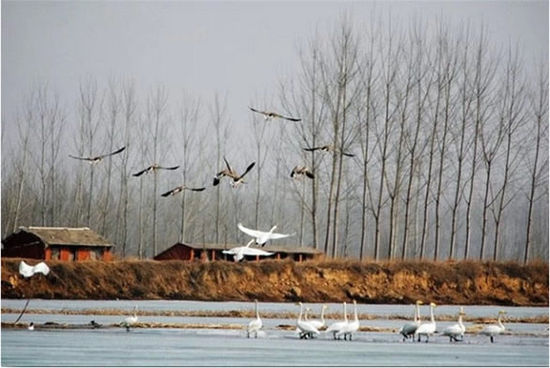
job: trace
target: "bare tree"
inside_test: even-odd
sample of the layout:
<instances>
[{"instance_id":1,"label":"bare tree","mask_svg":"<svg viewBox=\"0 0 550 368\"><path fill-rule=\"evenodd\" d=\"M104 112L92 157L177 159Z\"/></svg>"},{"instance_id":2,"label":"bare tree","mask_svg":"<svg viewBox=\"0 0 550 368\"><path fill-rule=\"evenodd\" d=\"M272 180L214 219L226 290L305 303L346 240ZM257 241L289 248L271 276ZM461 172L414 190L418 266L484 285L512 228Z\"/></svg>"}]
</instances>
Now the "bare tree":
<instances>
[{"instance_id":1,"label":"bare tree","mask_svg":"<svg viewBox=\"0 0 550 368\"><path fill-rule=\"evenodd\" d=\"M490 89L489 89L495 74L496 69L494 64L488 58L488 45L483 28L482 28L476 47L476 54L474 60L472 91L474 102L473 112L474 116L474 128L472 138L473 145L471 159L470 173L467 179L469 186L468 195L466 199L465 232L464 258L467 259L469 255L471 239L471 216L473 204L473 198L475 190L475 180L478 167L478 146L481 128L484 121L487 105L486 101L489 97Z\"/></svg>"},{"instance_id":2,"label":"bare tree","mask_svg":"<svg viewBox=\"0 0 550 368\"><path fill-rule=\"evenodd\" d=\"M227 120L225 119L226 113L226 100L221 101L217 93L214 98L213 106L210 107L210 120L215 132L216 142L216 159L217 165L222 165L222 153L225 149L225 145L224 143L227 138L229 132L227 126ZM220 238L220 210L221 198L220 193L221 187L217 185L216 192L215 228L214 230L215 236L215 242L219 244Z\"/></svg>"},{"instance_id":3,"label":"bare tree","mask_svg":"<svg viewBox=\"0 0 550 368\"><path fill-rule=\"evenodd\" d=\"M121 233L118 244L122 244L122 257L126 256L129 226L128 227L129 207L129 192L128 177L129 153L133 148L130 143L132 139L133 126L137 126L136 117L136 104L137 106L134 83L126 81L123 86L121 91L122 109L122 113L124 121L122 136L126 150L122 152L121 165L120 172L119 197L116 220L115 233L119 234L119 228Z\"/></svg>"},{"instance_id":4,"label":"bare tree","mask_svg":"<svg viewBox=\"0 0 550 368\"><path fill-rule=\"evenodd\" d=\"M453 107L456 103L453 94L456 76L457 76L458 52L458 42L454 42L448 34L448 29L442 26L440 30L438 45L441 50L441 57L443 60L443 92L443 109L442 113L443 125L441 134L439 164L437 171L437 188L435 198L435 213L434 256L434 260L438 259L440 240L440 233L441 219L440 208L442 196L445 160L447 152L448 137L450 120L454 119L453 111Z\"/></svg>"},{"instance_id":5,"label":"bare tree","mask_svg":"<svg viewBox=\"0 0 550 368\"><path fill-rule=\"evenodd\" d=\"M413 191L415 179L419 176L415 174L418 168L422 155L422 148L420 145L420 134L422 130L422 123L425 115L426 103L430 93L430 89L432 84L430 70L427 66L426 47L424 43L424 34L420 32L421 27L420 24L415 24L411 42L414 46L414 55L410 61L410 70L414 71L414 103L415 115L411 131L405 135L405 146L407 149L408 161L408 174L406 177L407 185L404 203L405 209L403 222L402 247L401 259L406 259L409 249L411 221L410 220L411 208L413 199L419 197L414 195Z\"/></svg>"},{"instance_id":6,"label":"bare tree","mask_svg":"<svg viewBox=\"0 0 550 368\"><path fill-rule=\"evenodd\" d=\"M451 139L455 146L454 152L456 156L456 179L453 198L451 205L451 228L449 244L449 259L453 258L455 251L457 235L458 221L458 212L462 197L464 188L463 183L463 176L466 154L469 146L467 139L468 121L469 123L473 99L473 94L471 91L469 51L470 38L469 37L469 28L467 28L462 42L463 48L461 49L462 55L460 66L461 75L459 85L460 105L460 119L451 120ZM454 120L456 124L452 123Z\"/></svg>"},{"instance_id":7,"label":"bare tree","mask_svg":"<svg viewBox=\"0 0 550 368\"><path fill-rule=\"evenodd\" d=\"M182 184L187 185L189 173L192 169L192 164L193 162L191 152L195 150L195 140L197 137L197 127L200 108L200 100L194 100L189 102L184 101L182 110L180 112L180 122L181 140L183 151L183 157L181 170L182 174ZM180 234L179 242L184 242L186 238L186 192L184 189L181 194L181 211Z\"/></svg>"},{"instance_id":8,"label":"bare tree","mask_svg":"<svg viewBox=\"0 0 550 368\"><path fill-rule=\"evenodd\" d=\"M540 152L544 142L544 137L547 137L548 131L548 78L547 67L541 67L538 77L537 90L531 95L531 104L533 113L532 122L536 131L534 142L534 158L529 162L530 174L529 182L528 205L526 234L526 238L523 259L524 265L528 262L531 255L530 253L532 241L531 236L532 235L533 209L535 203L537 199L537 189L546 181L548 166L548 157L539 163L540 157Z\"/></svg>"},{"instance_id":9,"label":"bare tree","mask_svg":"<svg viewBox=\"0 0 550 368\"><path fill-rule=\"evenodd\" d=\"M513 173L517 168L519 155L521 151L516 147L517 143L514 139L517 134L518 130L524 122L524 86L519 84L521 69L518 54L514 54L510 48L504 73L503 90L500 95L498 124L502 125L503 132L505 143L505 159L504 163L502 183L492 195L492 200L496 202L495 206L491 206L494 223L494 232L493 261L496 261L499 255L500 245L500 230L504 211L511 202L515 196L514 192L510 192L511 177Z\"/></svg>"}]
</instances>

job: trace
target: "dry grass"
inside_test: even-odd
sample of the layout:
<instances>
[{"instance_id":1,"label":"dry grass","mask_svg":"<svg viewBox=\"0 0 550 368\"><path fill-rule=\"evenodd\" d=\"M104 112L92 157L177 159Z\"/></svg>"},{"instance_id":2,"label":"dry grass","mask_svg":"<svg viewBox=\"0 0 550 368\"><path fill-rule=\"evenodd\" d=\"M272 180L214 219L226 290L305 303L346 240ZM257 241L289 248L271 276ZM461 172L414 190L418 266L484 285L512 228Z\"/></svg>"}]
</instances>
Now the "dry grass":
<instances>
[{"instance_id":1,"label":"dry grass","mask_svg":"<svg viewBox=\"0 0 550 368\"><path fill-rule=\"evenodd\" d=\"M52 272L49 276L38 275L26 281L18 273L19 259L2 259L2 297L6 298L123 299L157 299L216 300L288 302L292 301L315 302L337 302L354 299L361 303L388 303L411 304L420 299L426 302L433 301L439 304L483 304L548 306L548 263L534 262L526 266L513 262L440 261L392 261L382 262L342 260L322 260L297 263L288 260L239 263L221 261L213 262L151 261L127 260L108 262L95 261L79 262L49 262ZM28 260L32 265L37 261Z\"/></svg>"}]
</instances>

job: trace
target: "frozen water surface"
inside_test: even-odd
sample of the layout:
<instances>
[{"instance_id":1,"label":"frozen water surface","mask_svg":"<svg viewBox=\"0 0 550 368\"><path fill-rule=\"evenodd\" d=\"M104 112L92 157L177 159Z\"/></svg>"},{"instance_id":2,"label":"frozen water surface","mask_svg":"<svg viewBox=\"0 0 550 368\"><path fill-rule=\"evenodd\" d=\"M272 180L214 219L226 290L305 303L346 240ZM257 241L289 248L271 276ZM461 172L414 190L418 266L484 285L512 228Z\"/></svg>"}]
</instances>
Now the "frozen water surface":
<instances>
[{"instance_id":1,"label":"frozen water surface","mask_svg":"<svg viewBox=\"0 0 550 368\"><path fill-rule=\"evenodd\" d=\"M247 339L245 330L181 329L134 329L128 332L121 328L64 330L52 330L1 329L1 362L3 366L256 366L363 366L367 365L386 366L548 366L548 332L546 324L529 324L513 323L505 324L513 334L498 336L492 345L486 336L467 335L461 343L450 343L447 337L436 335L431 337L429 343L402 342L399 334L387 332L361 332L354 334L353 341L335 341L325 333L313 340L300 340L294 332L277 329L278 324L295 324L293 319L264 319L264 329L257 339ZM29 308L58 310L63 308L72 310L109 308L131 310L135 304L140 310L155 311L211 311L252 310L253 303L168 301L97 301L31 300ZM405 321L390 319L391 315L412 315L410 305L359 305L359 312L385 316L389 318L361 321L361 325L399 328ZM43 314L24 314L22 322L88 323L92 319L105 324L120 322L124 316ZM466 313L475 316L493 316L499 309L505 309L510 317L529 317L548 314L548 308L538 308L490 306L465 306ZM249 320L245 318L140 316L140 321L178 323L234 323L246 325ZM260 312L297 312L298 307L292 303L260 303ZM2 307L22 308L25 300L2 300ZM435 311L444 314L456 313L457 306L444 306ZM2 322L13 322L17 314L2 314ZM340 312L342 305L330 304L330 312ZM437 328L441 330L452 322L440 322ZM317 314L321 304L309 304ZM524 333L536 332L535 337Z\"/></svg>"}]
</instances>

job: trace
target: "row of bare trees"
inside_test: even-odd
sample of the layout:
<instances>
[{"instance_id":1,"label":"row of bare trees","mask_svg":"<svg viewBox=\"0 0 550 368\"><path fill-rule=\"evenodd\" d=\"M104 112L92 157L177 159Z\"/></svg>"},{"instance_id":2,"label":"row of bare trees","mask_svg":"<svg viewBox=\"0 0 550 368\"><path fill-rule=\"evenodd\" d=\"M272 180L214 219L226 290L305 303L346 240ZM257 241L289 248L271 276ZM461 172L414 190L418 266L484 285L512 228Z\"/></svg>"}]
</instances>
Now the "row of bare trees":
<instances>
[{"instance_id":1,"label":"row of bare trees","mask_svg":"<svg viewBox=\"0 0 550 368\"><path fill-rule=\"evenodd\" d=\"M483 28L475 30L467 26L454 28L441 22L432 27L417 21L405 30L371 21L367 27L357 27L349 20L342 21L330 32L313 36L299 51L299 71L289 80L281 81L278 108L303 120L299 123L264 120L255 115L243 126L231 123L225 97L217 95L208 103L186 95L176 103L162 86L140 96L135 82L111 80L101 87L93 78L81 81L74 106L62 103L47 84L37 87L26 99L18 116L3 118L2 173L2 221L3 237L24 225L55 226L89 226L114 241L121 256L151 257L177 241L205 243L243 243L247 238L236 229L239 222L265 230L276 224L281 231L297 233L290 243L314 246L332 257L387 259L430 258L516 259L523 261L548 257L548 78L545 63L538 67L521 59L518 47L495 49ZM224 166L224 155L238 172L254 160L257 164L242 187L211 186L212 176ZM127 149L94 165L68 158L67 153L84 156L110 152L123 145ZM296 164L307 164L315 173L315 179L293 180L287 175ZM208 187L204 192L184 192L166 199L159 194L180 184ZM130 175L152 164L181 167L176 171L158 171L138 177ZM303 148L330 145L330 151L306 152Z\"/></svg>"}]
</instances>

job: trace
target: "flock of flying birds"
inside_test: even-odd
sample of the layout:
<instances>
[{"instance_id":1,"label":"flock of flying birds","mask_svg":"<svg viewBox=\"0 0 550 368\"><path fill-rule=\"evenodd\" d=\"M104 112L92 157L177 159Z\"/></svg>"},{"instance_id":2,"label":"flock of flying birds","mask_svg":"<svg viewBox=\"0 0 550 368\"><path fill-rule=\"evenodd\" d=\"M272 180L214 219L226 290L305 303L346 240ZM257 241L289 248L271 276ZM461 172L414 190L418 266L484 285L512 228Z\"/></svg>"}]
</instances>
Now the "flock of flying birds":
<instances>
[{"instance_id":1,"label":"flock of flying birds","mask_svg":"<svg viewBox=\"0 0 550 368\"><path fill-rule=\"evenodd\" d=\"M242 173L240 173L231 167L224 155L225 168L218 172L213 179L213 186L217 186L225 176L230 180L230 185L234 188L241 184L245 183L244 178L255 166L255 162L250 163ZM283 234L273 233L275 226L268 232L256 230L248 229L239 224L239 229L254 238L257 245L263 245L269 240L287 237L294 234ZM233 255L235 261L241 261L245 256L268 256L274 254L260 249L250 248L251 240L246 246L234 248L223 252ZM249 107L251 111L263 115L266 122L275 119L281 119L296 122L300 122L301 118L290 117L282 115L278 113L269 111L264 111ZM296 179L306 177L313 180L316 176L311 169L304 165L296 165L290 173L290 177ZM122 147L113 152L101 155L88 157L68 156L74 159L86 161L93 165L97 164L105 158L118 154L124 151L127 147ZM162 166L156 163L131 175L135 177L139 177L145 174L155 173L159 170L177 170L180 166ZM328 152L335 152L352 158L354 155L346 152L332 145L328 144L323 146L313 147L307 147L302 149L309 152L317 151ZM173 196L185 190L197 192L205 191L206 187L189 187L185 183L161 194L162 197L166 197Z\"/></svg>"},{"instance_id":2,"label":"flock of flying birds","mask_svg":"<svg viewBox=\"0 0 550 368\"><path fill-rule=\"evenodd\" d=\"M354 316L353 320L348 319L346 302L343 302L343 320L337 321L327 326L324 316L324 312L328 308L327 304L322 306L320 315L320 319L308 319L308 312L312 312L310 308L306 308L305 315L303 312L303 304L299 301L300 310L298 318L296 322L296 331L300 339L311 339L320 335L320 331L324 329L324 333L332 334L333 339L339 340L343 337L346 340L352 340L353 333L358 332L360 325L357 312L357 303L353 299L354 311ZM417 301L415 307L414 321L405 323L398 332L403 336L403 343L409 339L421 342L421 337L425 336L425 342L428 343L429 337L436 333L436 322L434 316L435 303L430 303L430 322L421 323L419 308L423 301ZM456 342L463 341L466 329L463 323L464 309L460 306L458 314L458 323L448 326L442 331L441 335L448 336L450 342ZM502 310L498 312L497 323L486 325L479 333L489 337L492 344L494 341L494 337L505 331L501 318L506 312ZM253 335L257 338L258 332L262 329L263 325L258 309L258 301L255 299L255 310L256 318L249 322L247 329L247 338Z\"/></svg>"},{"instance_id":3,"label":"flock of flying birds","mask_svg":"<svg viewBox=\"0 0 550 368\"><path fill-rule=\"evenodd\" d=\"M240 174L232 168L226 158L224 157L226 168L216 174L213 181L213 186L217 186L224 176L231 179L230 183L233 188L244 182L244 176L252 170L255 165L255 161L249 164L244 172ZM264 111L249 107L251 111L263 115L266 122L275 119L282 119L294 122L300 122L301 118L288 117L275 112L268 111ZM118 154L124 151L127 147L122 147L113 152L97 156L83 157L68 155L74 159L86 161L92 164L97 164L105 158ZM303 148L305 151L314 152L312 151L336 152L349 157L355 156L350 153L344 152L340 149L329 144L320 146ZM300 165L296 165L292 170L290 176L296 178L305 176L311 179L315 178L313 171L306 166ZM166 167L155 163L144 169L133 174L134 177L139 177L144 174L154 173L158 170L177 170L179 166ZM205 187L196 187L198 188L189 187L183 184L160 195L164 197L172 196L185 190L196 191L202 191L206 189Z\"/></svg>"}]
</instances>

